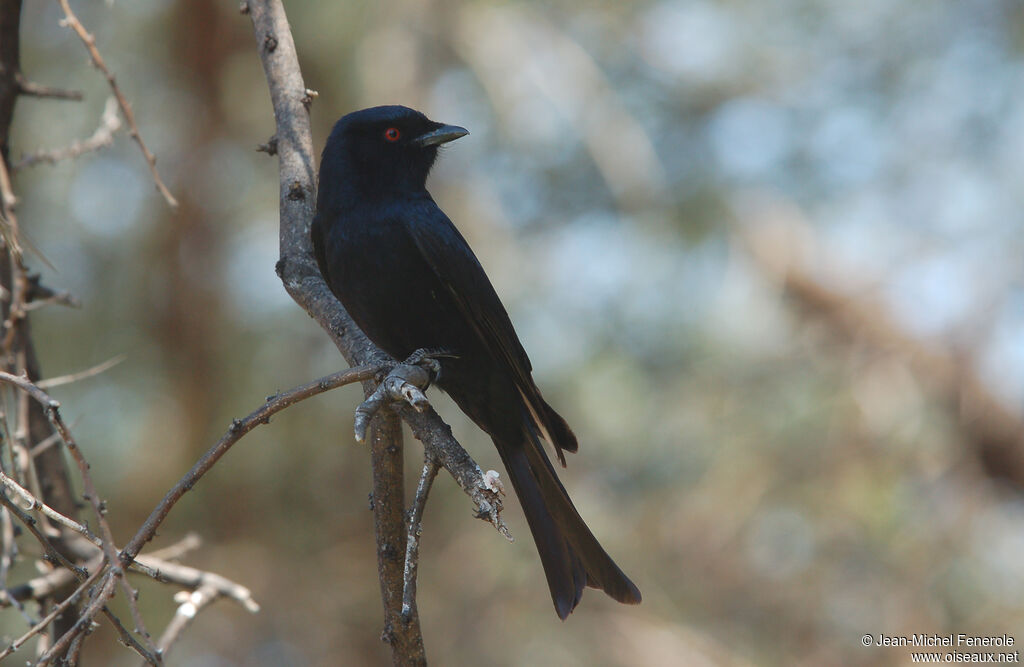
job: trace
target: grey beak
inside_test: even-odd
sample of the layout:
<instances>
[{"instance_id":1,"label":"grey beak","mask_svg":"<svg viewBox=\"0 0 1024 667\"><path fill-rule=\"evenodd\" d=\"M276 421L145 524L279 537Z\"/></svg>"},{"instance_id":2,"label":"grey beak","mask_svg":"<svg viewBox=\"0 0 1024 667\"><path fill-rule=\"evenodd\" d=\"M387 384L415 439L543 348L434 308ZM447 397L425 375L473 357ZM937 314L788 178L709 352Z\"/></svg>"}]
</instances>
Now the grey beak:
<instances>
[{"instance_id":1,"label":"grey beak","mask_svg":"<svg viewBox=\"0 0 1024 667\"><path fill-rule=\"evenodd\" d=\"M414 139L412 143L421 147L434 146L449 142L469 134L469 131L462 127L451 125L444 125Z\"/></svg>"}]
</instances>

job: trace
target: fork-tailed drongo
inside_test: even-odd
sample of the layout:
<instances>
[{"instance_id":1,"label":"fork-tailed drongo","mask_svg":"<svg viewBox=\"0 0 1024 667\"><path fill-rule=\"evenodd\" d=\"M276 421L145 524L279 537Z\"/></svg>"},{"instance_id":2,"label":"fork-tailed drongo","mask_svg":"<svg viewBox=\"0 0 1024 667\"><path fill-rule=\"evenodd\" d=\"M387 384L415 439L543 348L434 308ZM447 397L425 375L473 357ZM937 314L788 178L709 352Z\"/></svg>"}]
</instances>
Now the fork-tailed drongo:
<instances>
[{"instance_id":1,"label":"fork-tailed drongo","mask_svg":"<svg viewBox=\"0 0 1024 667\"><path fill-rule=\"evenodd\" d=\"M456 356L441 358L438 384L476 424L492 437L517 494L535 540L558 615L564 620L580 601L585 585L601 589L621 603L640 603L641 593L602 548L573 505L544 450L543 441L550 442L564 467L564 451L576 452L577 440L569 426L544 400L531 375L531 363L496 292L467 242L426 190L425 184L440 145L468 134L465 129L432 121L420 112L401 106L382 106L350 113L336 122L322 154L316 215L311 230L316 259L327 283L363 332L385 352L400 361L420 349L446 350Z\"/></svg>"}]
</instances>

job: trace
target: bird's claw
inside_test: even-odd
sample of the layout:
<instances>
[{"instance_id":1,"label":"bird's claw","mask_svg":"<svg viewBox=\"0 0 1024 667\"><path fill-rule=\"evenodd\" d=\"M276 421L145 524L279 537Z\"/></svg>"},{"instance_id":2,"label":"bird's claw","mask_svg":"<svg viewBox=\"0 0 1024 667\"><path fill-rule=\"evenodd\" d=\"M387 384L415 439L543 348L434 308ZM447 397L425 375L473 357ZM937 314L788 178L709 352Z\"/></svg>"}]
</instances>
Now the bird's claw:
<instances>
[{"instance_id":1,"label":"bird's claw","mask_svg":"<svg viewBox=\"0 0 1024 667\"><path fill-rule=\"evenodd\" d=\"M439 359L444 358L457 358L458 355L451 350L440 348L420 348L415 351L402 363L406 365L418 366L425 369L429 374L431 379L431 383L439 381L442 373L442 368Z\"/></svg>"},{"instance_id":2,"label":"bird's claw","mask_svg":"<svg viewBox=\"0 0 1024 667\"><path fill-rule=\"evenodd\" d=\"M424 392L434 380L440 376L440 364L433 356L455 356L445 351L432 351L423 349L416 352L405 362L384 365L375 377L377 386L373 393L356 408L354 430L356 442L364 442L371 419L381 408L394 403L406 403L421 413L431 406Z\"/></svg>"}]
</instances>

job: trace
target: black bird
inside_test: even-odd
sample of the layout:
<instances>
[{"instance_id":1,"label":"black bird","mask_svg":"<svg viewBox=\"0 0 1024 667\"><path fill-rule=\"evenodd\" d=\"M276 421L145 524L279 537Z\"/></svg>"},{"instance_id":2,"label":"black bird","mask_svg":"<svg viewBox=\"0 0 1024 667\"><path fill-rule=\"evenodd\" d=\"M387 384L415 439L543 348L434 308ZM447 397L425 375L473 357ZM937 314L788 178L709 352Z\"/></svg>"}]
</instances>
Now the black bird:
<instances>
[{"instance_id":1,"label":"black bird","mask_svg":"<svg viewBox=\"0 0 1024 667\"><path fill-rule=\"evenodd\" d=\"M552 444L564 467L564 451L577 452L577 440L567 423L546 403L531 376L532 367L501 302L470 246L424 187L440 145L469 134L464 128L431 121L423 113L401 106L381 106L350 113L337 121L322 152L316 213L311 232L317 263L328 285L363 332L386 353L400 361L421 349L450 351L458 356L440 359L441 371L437 384L493 439L519 498L539 552L557 614L564 620L580 601L585 585L601 589L617 601L634 605L642 600L638 589L606 553L577 512L543 448L544 439Z\"/></svg>"}]
</instances>

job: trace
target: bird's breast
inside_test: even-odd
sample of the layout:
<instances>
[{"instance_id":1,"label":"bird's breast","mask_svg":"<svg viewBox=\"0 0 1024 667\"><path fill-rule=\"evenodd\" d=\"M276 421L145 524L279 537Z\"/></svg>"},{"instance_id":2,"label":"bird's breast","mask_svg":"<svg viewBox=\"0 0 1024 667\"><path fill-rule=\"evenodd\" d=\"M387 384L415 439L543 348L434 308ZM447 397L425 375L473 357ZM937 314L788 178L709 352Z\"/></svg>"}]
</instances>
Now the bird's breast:
<instances>
[{"instance_id":1,"label":"bird's breast","mask_svg":"<svg viewBox=\"0 0 1024 667\"><path fill-rule=\"evenodd\" d=\"M470 343L471 335L454 299L423 257L401 220L364 213L354 212L337 218L326 240L326 250L331 267L331 287L361 330L379 347L396 359L403 359L419 348L465 349Z\"/></svg>"}]
</instances>

